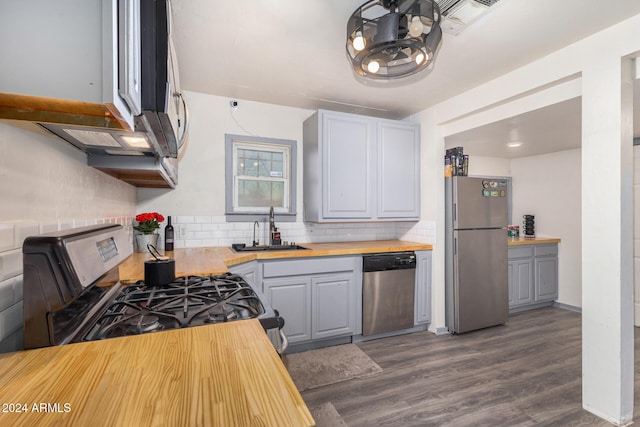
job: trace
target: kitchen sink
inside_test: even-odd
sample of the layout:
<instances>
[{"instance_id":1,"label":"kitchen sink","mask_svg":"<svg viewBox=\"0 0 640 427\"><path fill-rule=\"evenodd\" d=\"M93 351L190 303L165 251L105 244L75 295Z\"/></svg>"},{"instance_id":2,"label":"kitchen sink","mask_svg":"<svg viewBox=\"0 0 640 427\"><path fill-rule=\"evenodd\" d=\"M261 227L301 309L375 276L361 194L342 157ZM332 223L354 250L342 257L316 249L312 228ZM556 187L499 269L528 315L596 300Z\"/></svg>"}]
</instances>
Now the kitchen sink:
<instances>
[{"instance_id":1,"label":"kitchen sink","mask_svg":"<svg viewBox=\"0 0 640 427\"><path fill-rule=\"evenodd\" d=\"M305 250L309 248L298 245L268 245L248 246L243 243L234 243L231 247L234 252L256 252L269 251L292 250Z\"/></svg>"}]
</instances>

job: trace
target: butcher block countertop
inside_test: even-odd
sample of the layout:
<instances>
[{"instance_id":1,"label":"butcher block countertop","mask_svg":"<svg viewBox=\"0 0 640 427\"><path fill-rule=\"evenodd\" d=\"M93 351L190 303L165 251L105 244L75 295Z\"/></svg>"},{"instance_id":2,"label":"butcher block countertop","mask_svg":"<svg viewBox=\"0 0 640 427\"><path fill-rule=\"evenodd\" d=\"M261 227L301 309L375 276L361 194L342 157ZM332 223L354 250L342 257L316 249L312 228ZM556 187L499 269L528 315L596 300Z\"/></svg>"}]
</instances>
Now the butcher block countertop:
<instances>
[{"instance_id":1,"label":"butcher block countertop","mask_svg":"<svg viewBox=\"0 0 640 427\"><path fill-rule=\"evenodd\" d=\"M537 237L532 239L521 237L515 240L509 239L508 246L520 246L527 245L548 244L558 243L562 240L558 238L544 237Z\"/></svg>"},{"instance_id":2,"label":"butcher block countertop","mask_svg":"<svg viewBox=\"0 0 640 427\"><path fill-rule=\"evenodd\" d=\"M0 355L0 425L5 426L213 426L315 426L313 418L257 319L233 322L39 349Z\"/></svg>"},{"instance_id":3,"label":"butcher block countertop","mask_svg":"<svg viewBox=\"0 0 640 427\"><path fill-rule=\"evenodd\" d=\"M235 265L254 260L327 256L348 255L384 252L426 250L432 250L432 245L398 240L380 240L378 241L368 241L300 244L309 249L236 253L228 247L211 247L178 249L165 254L176 260L176 276L220 274L227 272L229 266ZM153 258L149 253L135 253L120 266L120 280L124 283L129 283L144 279L144 261Z\"/></svg>"}]
</instances>

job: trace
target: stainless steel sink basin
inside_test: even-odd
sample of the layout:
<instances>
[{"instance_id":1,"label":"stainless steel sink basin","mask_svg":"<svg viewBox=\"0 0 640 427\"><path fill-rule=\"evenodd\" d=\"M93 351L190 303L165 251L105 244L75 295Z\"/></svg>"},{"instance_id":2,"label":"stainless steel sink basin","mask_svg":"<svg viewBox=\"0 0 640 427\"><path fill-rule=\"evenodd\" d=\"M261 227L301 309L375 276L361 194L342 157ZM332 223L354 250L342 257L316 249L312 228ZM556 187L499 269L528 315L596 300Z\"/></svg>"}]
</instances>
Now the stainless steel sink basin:
<instances>
[{"instance_id":1,"label":"stainless steel sink basin","mask_svg":"<svg viewBox=\"0 0 640 427\"><path fill-rule=\"evenodd\" d=\"M268 245L248 246L242 243L236 243L231 245L231 249L235 252L255 252L270 251L293 250L305 250L309 248L298 245Z\"/></svg>"}]
</instances>

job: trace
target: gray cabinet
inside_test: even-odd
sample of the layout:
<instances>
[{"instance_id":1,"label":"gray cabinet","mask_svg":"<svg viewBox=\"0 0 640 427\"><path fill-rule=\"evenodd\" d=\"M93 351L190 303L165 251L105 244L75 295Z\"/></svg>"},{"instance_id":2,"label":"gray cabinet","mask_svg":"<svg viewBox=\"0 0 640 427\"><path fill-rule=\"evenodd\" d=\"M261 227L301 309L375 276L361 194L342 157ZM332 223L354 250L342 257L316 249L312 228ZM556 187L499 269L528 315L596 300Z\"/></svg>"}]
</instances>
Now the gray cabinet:
<instances>
[{"instance_id":1,"label":"gray cabinet","mask_svg":"<svg viewBox=\"0 0 640 427\"><path fill-rule=\"evenodd\" d=\"M290 343L302 342L310 340L312 336L311 329L311 286L310 277L306 276L287 277L269 278L263 279L264 292L268 301L274 309L278 310L280 314L285 320L284 332L287 336Z\"/></svg>"},{"instance_id":2,"label":"gray cabinet","mask_svg":"<svg viewBox=\"0 0 640 427\"><path fill-rule=\"evenodd\" d=\"M558 261L557 256L558 250L557 245L542 245L534 247L535 279L535 301L548 301L557 299L558 295Z\"/></svg>"},{"instance_id":3,"label":"gray cabinet","mask_svg":"<svg viewBox=\"0 0 640 427\"><path fill-rule=\"evenodd\" d=\"M303 148L304 168L304 210L305 220L315 222L343 222L399 220L419 220L420 197L419 148L420 144L419 125L408 122L379 119L370 117L320 110L304 122Z\"/></svg>"},{"instance_id":4,"label":"gray cabinet","mask_svg":"<svg viewBox=\"0 0 640 427\"><path fill-rule=\"evenodd\" d=\"M131 0L78 0L59 2L44 0L33 0L28 2L15 1L4 4L0 20L0 34L3 40L12 41L0 44L0 55L3 59L2 76L0 80L0 103L6 107L0 117L58 123L130 129L134 129L134 115L140 114L141 101L140 84L140 2Z\"/></svg>"},{"instance_id":5,"label":"gray cabinet","mask_svg":"<svg viewBox=\"0 0 640 427\"><path fill-rule=\"evenodd\" d=\"M377 219L418 219L420 214L420 205L419 136L419 128L412 123L386 120L378 120L377 126Z\"/></svg>"},{"instance_id":6,"label":"gray cabinet","mask_svg":"<svg viewBox=\"0 0 640 427\"><path fill-rule=\"evenodd\" d=\"M414 315L416 325L420 324L429 323L431 320L431 263L432 251L416 251L416 282Z\"/></svg>"},{"instance_id":7,"label":"gray cabinet","mask_svg":"<svg viewBox=\"0 0 640 427\"><path fill-rule=\"evenodd\" d=\"M356 331L356 312L357 307L355 282L353 273L342 273L311 277L312 313L312 339L319 339L343 335L353 335Z\"/></svg>"},{"instance_id":8,"label":"gray cabinet","mask_svg":"<svg viewBox=\"0 0 640 427\"><path fill-rule=\"evenodd\" d=\"M278 310L285 321L284 331L291 343L341 336L361 334L362 257L324 257L319 258L292 259L262 262L262 281L263 291L272 307Z\"/></svg>"},{"instance_id":9,"label":"gray cabinet","mask_svg":"<svg viewBox=\"0 0 640 427\"><path fill-rule=\"evenodd\" d=\"M248 262L231 266L228 267L229 271L230 272L238 275L245 279L251 286L255 287L261 285L258 276L258 263L259 262L255 261Z\"/></svg>"},{"instance_id":10,"label":"gray cabinet","mask_svg":"<svg viewBox=\"0 0 640 427\"><path fill-rule=\"evenodd\" d=\"M533 289L534 285L533 252L533 247L529 246L523 246L525 247L509 248L508 253L508 273L509 295L509 304L510 308L532 303L534 299Z\"/></svg>"},{"instance_id":11,"label":"gray cabinet","mask_svg":"<svg viewBox=\"0 0 640 427\"><path fill-rule=\"evenodd\" d=\"M557 243L547 245L530 245L510 247L508 251L509 307L512 312L551 304L558 296L558 252Z\"/></svg>"}]
</instances>

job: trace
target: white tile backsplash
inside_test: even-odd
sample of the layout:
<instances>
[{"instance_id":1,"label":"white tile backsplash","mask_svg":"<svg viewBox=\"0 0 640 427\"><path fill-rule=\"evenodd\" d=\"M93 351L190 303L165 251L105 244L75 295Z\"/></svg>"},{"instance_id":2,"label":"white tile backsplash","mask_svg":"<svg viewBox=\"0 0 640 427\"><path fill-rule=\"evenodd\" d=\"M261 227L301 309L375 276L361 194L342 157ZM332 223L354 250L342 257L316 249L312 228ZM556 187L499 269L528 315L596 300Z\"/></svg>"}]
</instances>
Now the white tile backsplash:
<instances>
[{"instance_id":1,"label":"white tile backsplash","mask_svg":"<svg viewBox=\"0 0 640 427\"><path fill-rule=\"evenodd\" d=\"M23 244L25 238L39 234L40 226L39 222L31 221L17 221L15 224L15 248L21 248Z\"/></svg>"},{"instance_id":2,"label":"white tile backsplash","mask_svg":"<svg viewBox=\"0 0 640 427\"><path fill-rule=\"evenodd\" d=\"M57 221L55 222L50 222L40 223L40 227L38 235L39 234L44 234L53 232L58 231L58 223Z\"/></svg>"},{"instance_id":3,"label":"white tile backsplash","mask_svg":"<svg viewBox=\"0 0 640 427\"><path fill-rule=\"evenodd\" d=\"M0 251L10 250L15 248L15 225L11 223L0 223Z\"/></svg>"},{"instance_id":4,"label":"white tile backsplash","mask_svg":"<svg viewBox=\"0 0 640 427\"><path fill-rule=\"evenodd\" d=\"M422 221L418 222L350 223L338 223L330 224L287 222L276 223L284 241L301 244L316 242L355 241L400 239L426 243L433 243L435 236L435 228L432 222ZM176 231L175 248L214 246L229 246L233 243L242 243L251 244L254 237L254 222L226 222L225 216L199 216L180 216L172 217L172 223ZM268 243L269 226L267 221L261 221L256 229L256 238L262 244ZM161 225L160 232L162 236L166 222ZM162 237L158 244L162 247L164 243Z\"/></svg>"},{"instance_id":5,"label":"white tile backsplash","mask_svg":"<svg viewBox=\"0 0 640 427\"><path fill-rule=\"evenodd\" d=\"M0 281L0 311L4 310L8 308L12 305L16 303L15 287L16 277Z\"/></svg>"},{"instance_id":6,"label":"white tile backsplash","mask_svg":"<svg viewBox=\"0 0 640 427\"><path fill-rule=\"evenodd\" d=\"M22 249L14 249L14 250L2 252L0 254L0 280L5 280L22 274L23 267L22 262Z\"/></svg>"},{"instance_id":7,"label":"white tile backsplash","mask_svg":"<svg viewBox=\"0 0 640 427\"><path fill-rule=\"evenodd\" d=\"M23 305L21 301L0 312L0 341L4 340L4 339L23 328Z\"/></svg>"}]
</instances>

